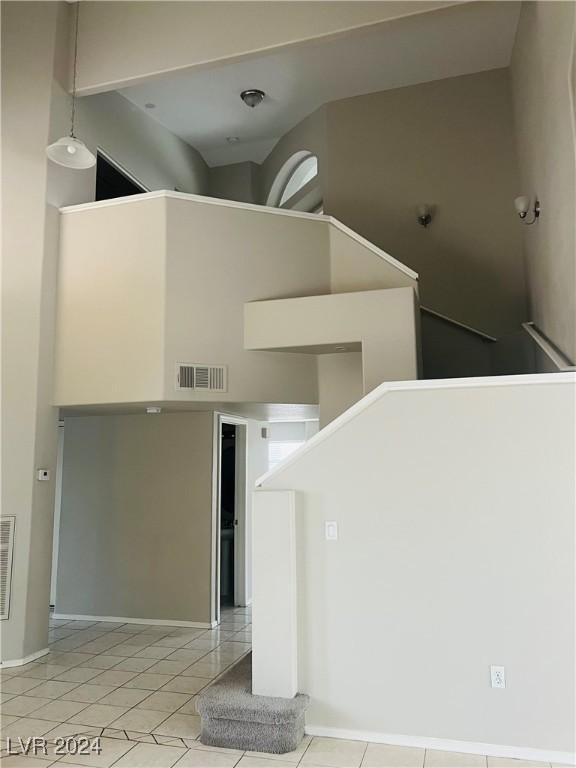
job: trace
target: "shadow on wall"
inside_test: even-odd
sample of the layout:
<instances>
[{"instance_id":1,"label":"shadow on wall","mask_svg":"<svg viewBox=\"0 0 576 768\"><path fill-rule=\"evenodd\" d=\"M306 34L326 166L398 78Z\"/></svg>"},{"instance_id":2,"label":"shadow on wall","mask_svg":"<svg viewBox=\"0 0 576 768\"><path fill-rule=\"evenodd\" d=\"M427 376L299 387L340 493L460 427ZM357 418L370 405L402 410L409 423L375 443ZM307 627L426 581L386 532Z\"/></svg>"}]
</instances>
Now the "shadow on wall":
<instances>
[{"instance_id":1,"label":"shadow on wall","mask_svg":"<svg viewBox=\"0 0 576 768\"><path fill-rule=\"evenodd\" d=\"M381 200L359 199L352 194L340 193L337 210L330 208L330 201L326 201L326 213L331 214L411 268L419 274L420 297L423 304L497 337L514 331L527 317L525 288L523 280L516 280L515 267L504 260L497 261L496 253L506 249L507 243L497 238L492 242L489 227L482 236L484 243L475 231L478 227L477 213L471 211L454 221L452 214L446 215L449 204L437 208L431 225L425 228L417 224L416 207L390 201L385 207ZM484 251L479 259L479 250Z\"/></svg>"},{"instance_id":2,"label":"shadow on wall","mask_svg":"<svg viewBox=\"0 0 576 768\"><path fill-rule=\"evenodd\" d=\"M537 372L538 368L536 363L534 346L528 335L522 330L500 337L494 342L440 318L421 312L421 338L424 379L436 379L525 374Z\"/></svg>"}]
</instances>

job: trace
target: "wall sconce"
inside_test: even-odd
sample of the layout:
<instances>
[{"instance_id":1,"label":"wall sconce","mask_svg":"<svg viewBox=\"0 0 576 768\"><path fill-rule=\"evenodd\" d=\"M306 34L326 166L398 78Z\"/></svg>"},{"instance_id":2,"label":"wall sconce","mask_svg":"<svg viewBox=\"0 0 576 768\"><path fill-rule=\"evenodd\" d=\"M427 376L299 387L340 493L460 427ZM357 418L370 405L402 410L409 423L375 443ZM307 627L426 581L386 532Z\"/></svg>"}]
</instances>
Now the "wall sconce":
<instances>
[{"instance_id":1,"label":"wall sconce","mask_svg":"<svg viewBox=\"0 0 576 768\"><path fill-rule=\"evenodd\" d=\"M520 196L515 199L514 204L519 217L525 225L529 225L534 224L540 215L540 203L538 199L534 199L533 205L529 196ZM532 216L531 220L527 220L528 214L531 210Z\"/></svg>"},{"instance_id":2,"label":"wall sconce","mask_svg":"<svg viewBox=\"0 0 576 768\"><path fill-rule=\"evenodd\" d=\"M417 218L418 222L421 226L426 227L431 223L432 219L431 207L427 204L420 204L417 209Z\"/></svg>"}]
</instances>

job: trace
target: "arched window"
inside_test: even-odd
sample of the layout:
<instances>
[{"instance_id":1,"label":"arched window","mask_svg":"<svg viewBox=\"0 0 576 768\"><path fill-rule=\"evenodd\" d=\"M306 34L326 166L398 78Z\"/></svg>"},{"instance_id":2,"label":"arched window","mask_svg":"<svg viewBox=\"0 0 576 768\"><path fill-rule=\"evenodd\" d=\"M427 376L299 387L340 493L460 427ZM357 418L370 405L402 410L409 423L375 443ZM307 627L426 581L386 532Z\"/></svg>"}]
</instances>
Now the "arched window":
<instances>
[{"instance_id":1,"label":"arched window","mask_svg":"<svg viewBox=\"0 0 576 768\"><path fill-rule=\"evenodd\" d=\"M277 175L271 187L266 205L278 207L293 207L303 210L316 210L321 203L321 193L318 185L309 184L318 176L318 158L309 151L300 151L291 156L284 164ZM290 204L290 200L307 185L311 186L305 199L298 199L294 206Z\"/></svg>"},{"instance_id":2,"label":"arched window","mask_svg":"<svg viewBox=\"0 0 576 768\"><path fill-rule=\"evenodd\" d=\"M311 155L302 160L292 173L287 182L282 193L279 203L280 207L301 189L318 174L318 161L316 156Z\"/></svg>"}]
</instances>

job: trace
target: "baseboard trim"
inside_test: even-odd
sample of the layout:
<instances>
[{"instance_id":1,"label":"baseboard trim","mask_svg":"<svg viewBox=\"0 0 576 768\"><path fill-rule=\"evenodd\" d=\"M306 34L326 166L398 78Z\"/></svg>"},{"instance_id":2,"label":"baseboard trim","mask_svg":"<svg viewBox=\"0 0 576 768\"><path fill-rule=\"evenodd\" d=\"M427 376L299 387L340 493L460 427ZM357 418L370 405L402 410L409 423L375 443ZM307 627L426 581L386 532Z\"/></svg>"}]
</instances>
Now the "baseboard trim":
<instances>
[{"instance_id":1,"label":"baseboard trim","mask_svg":"<svg viewBox=\"0 0 576 768\"><path fill-rule=\"evenodd\" d=\"M7 668L21 666L25 665L34 661L46 655L50 652L50 648L46 648L20 659L9 660L5 660L0 663L0 668Z\"/></svg>"},{"instance_id":2,"label":"baseboard trim","mask_svg":"<svg viewBox=\"0 0 576 768\"><path fill-rule=\"evenodd\" d=\"M54 613L52 617L57 620L69 620L119 622L130 624L164 625L169 626L197 628L200 629L211 629L217 626L217 622L197 622L180 620L158 619L139 618L127 617L86 615L74 614Z\"/></svg>"},{"instance_id":3,"label":"baseboard trim","mask_svg":"<svg viewBox=\"0 0 576 768\"><path fill-rule=\"evenodd\" d=\"M568 752L476 742L471 742L448 739L370 732L328 727L311 724L306 724L305 729L306 734L313 736L326 737L382 743L399 746L417 747L452 752L486 755L492 757L504 757L534 761L571 765L575 764L576 755Z\"/></svg>"}]
</instances>

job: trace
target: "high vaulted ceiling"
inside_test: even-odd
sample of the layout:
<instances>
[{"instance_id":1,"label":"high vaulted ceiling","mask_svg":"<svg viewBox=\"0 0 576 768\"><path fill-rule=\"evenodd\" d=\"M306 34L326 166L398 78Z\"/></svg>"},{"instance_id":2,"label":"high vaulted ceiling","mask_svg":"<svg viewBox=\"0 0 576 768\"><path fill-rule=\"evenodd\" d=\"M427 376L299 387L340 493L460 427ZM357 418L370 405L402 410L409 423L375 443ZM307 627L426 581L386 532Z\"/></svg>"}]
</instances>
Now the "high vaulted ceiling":
<instances>
[{"instance_id":1,"label":"high vaulted ceiling","mask_svg":"<svg viewBox=\"0 0 576 768\"><path fill-rule=\"evenodd\" d=\"M262 163L280 137L306 116L325 103L339 99L502 67L509 65L519 13L520 3L503 1L466 3L383 23L334 38L319 40L217 66L189 70L122 89L121 94L201 152L208 164L214 166L250 160ZM268 94L262 104L254 109L245 106L238 95L246 88L259 88ZM238 143L228 143L227 137L238 137Z\"/></svg>"}]
</instances>

